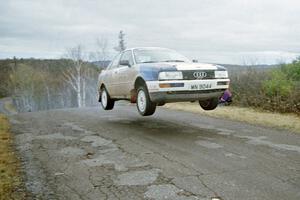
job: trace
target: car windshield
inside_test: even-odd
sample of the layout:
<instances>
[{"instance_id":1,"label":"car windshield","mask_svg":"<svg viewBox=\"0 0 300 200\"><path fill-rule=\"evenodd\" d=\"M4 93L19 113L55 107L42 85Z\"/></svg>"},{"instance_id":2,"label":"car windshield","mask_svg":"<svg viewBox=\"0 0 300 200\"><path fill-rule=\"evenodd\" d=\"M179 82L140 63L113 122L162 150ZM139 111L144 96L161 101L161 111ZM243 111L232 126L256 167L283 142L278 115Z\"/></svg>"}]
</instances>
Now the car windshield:
<instances>
[{"instance_id":1,"label":"car windshield","mask_svg":"<svg viewBox=\"0 0 300 200\"><path fill-rule=\"evenodd\" d=\"M166 62L191 62L187 58L180 54L175 51L167 49L135 49L134 52L136 63L147 63Z\"/></svg>"}]
</instances>

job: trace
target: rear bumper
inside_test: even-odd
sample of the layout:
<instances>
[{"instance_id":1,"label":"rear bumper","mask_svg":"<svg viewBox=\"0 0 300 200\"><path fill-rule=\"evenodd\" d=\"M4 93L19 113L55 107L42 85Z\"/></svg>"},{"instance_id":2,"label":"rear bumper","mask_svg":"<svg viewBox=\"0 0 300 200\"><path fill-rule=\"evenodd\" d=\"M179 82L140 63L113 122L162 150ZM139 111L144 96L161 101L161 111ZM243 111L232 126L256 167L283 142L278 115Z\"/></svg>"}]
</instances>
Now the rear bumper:
<instances>
[{"instance_id":1,"label":"rear bumper","mask_svg":"<svg viewBox=\"0 0 300 200\"><path fill-rule=\"evenodd\" d=\"M219 98L223 93L229 86L229 79L212 79L208 80L189 80L167 81L148 81L146 82L150 97L151 101L156 102L162 102L166 103L171 102L192 101L209 99L214 98ZM203 89L195 89L194 85L204 85L209 85L210 87ZM165 87L161 88L159 84L174 84L174 87Z\"/></svg>"}]
</instances>

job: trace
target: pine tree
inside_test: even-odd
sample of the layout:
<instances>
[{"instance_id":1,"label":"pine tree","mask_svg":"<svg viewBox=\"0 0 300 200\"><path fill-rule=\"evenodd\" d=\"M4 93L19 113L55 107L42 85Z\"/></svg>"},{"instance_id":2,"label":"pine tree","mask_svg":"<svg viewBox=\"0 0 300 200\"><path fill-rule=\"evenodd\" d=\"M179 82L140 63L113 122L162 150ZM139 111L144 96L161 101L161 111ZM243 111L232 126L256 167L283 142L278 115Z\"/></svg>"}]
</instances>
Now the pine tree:
<instances>
[{"instance_id":1,"label":"pine tree","mask_svg":"<svg viewBox=\"0 0 300 200\"><path fill-rule=\"evenodd\" d=\"M118 38L119 39L119 43L117 47L114 48L116 51L121 52L125 50L126 49L124 37L125 37L125 35L122 30L120 30Z\"/></svg>"}]
</instances>

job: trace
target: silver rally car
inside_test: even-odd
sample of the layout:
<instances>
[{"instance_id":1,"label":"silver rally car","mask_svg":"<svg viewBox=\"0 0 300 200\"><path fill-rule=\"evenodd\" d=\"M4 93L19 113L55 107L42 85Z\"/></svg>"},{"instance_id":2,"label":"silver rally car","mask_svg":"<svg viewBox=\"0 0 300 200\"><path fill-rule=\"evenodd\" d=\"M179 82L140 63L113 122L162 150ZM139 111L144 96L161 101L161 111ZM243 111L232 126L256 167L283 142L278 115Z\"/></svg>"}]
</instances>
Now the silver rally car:
<instances>
[{"instance_id":1,"label":"silver rally car","mask_svg":"<svg viewBox=\"0 0 300 200\"><path fill-rule=\"evenodd\" d=\"M137 103L137 108L140 114L144 116L151 115L155 112L156 106L160 106L170 102L199 101L200 106L205 110L212 110L217 107L219 98L228 87L230 82L227 70L223 67L218 65L199 63L194 63L182 55L173 50L163 48L151 47L143 47L141 48L134 48L128 49L116 56L106 69L101 71L98 78L99 100L104 110L109 110L113 109L115 101L120 100L128 100L133 103Z\"/></svg>"}]
</instances>

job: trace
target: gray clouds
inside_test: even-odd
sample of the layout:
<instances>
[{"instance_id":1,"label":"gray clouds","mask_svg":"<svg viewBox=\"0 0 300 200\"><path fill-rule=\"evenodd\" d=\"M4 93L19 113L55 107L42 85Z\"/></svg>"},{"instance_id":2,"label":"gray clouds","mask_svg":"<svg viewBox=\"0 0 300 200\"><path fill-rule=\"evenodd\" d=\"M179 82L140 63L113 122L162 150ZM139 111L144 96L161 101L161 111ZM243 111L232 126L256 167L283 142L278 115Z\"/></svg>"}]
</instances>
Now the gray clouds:
<instances>
[{"instance_id":1,"label":"gray clouds","mask_svg":"<svg viewBox=\"0 0 300 200\"><path fill-rule=\"evenodd\" d=\"M117 45L117 35L119 30L125 30L128 47L141 46L160 46L174 49L191 58L197 58L202 61L225 63L241 63L245 60L255 60L261 63L272 63L280 61L288 61L300 54L300 2L292 0L281 1L277 0L234 0L230 1L222 0L137 0L100 0L96 1L92 0L85 1L73 0L68 1L58 0L47 1L31 0L13 0L1 2L0 11L0 57L11 57L15 55L19 57L44 57L56 58L61 56L67 48L82 43L87 51L95 51L96 37L105 37L109 40L110 48Z\"/></svg>"}]
</instances>

